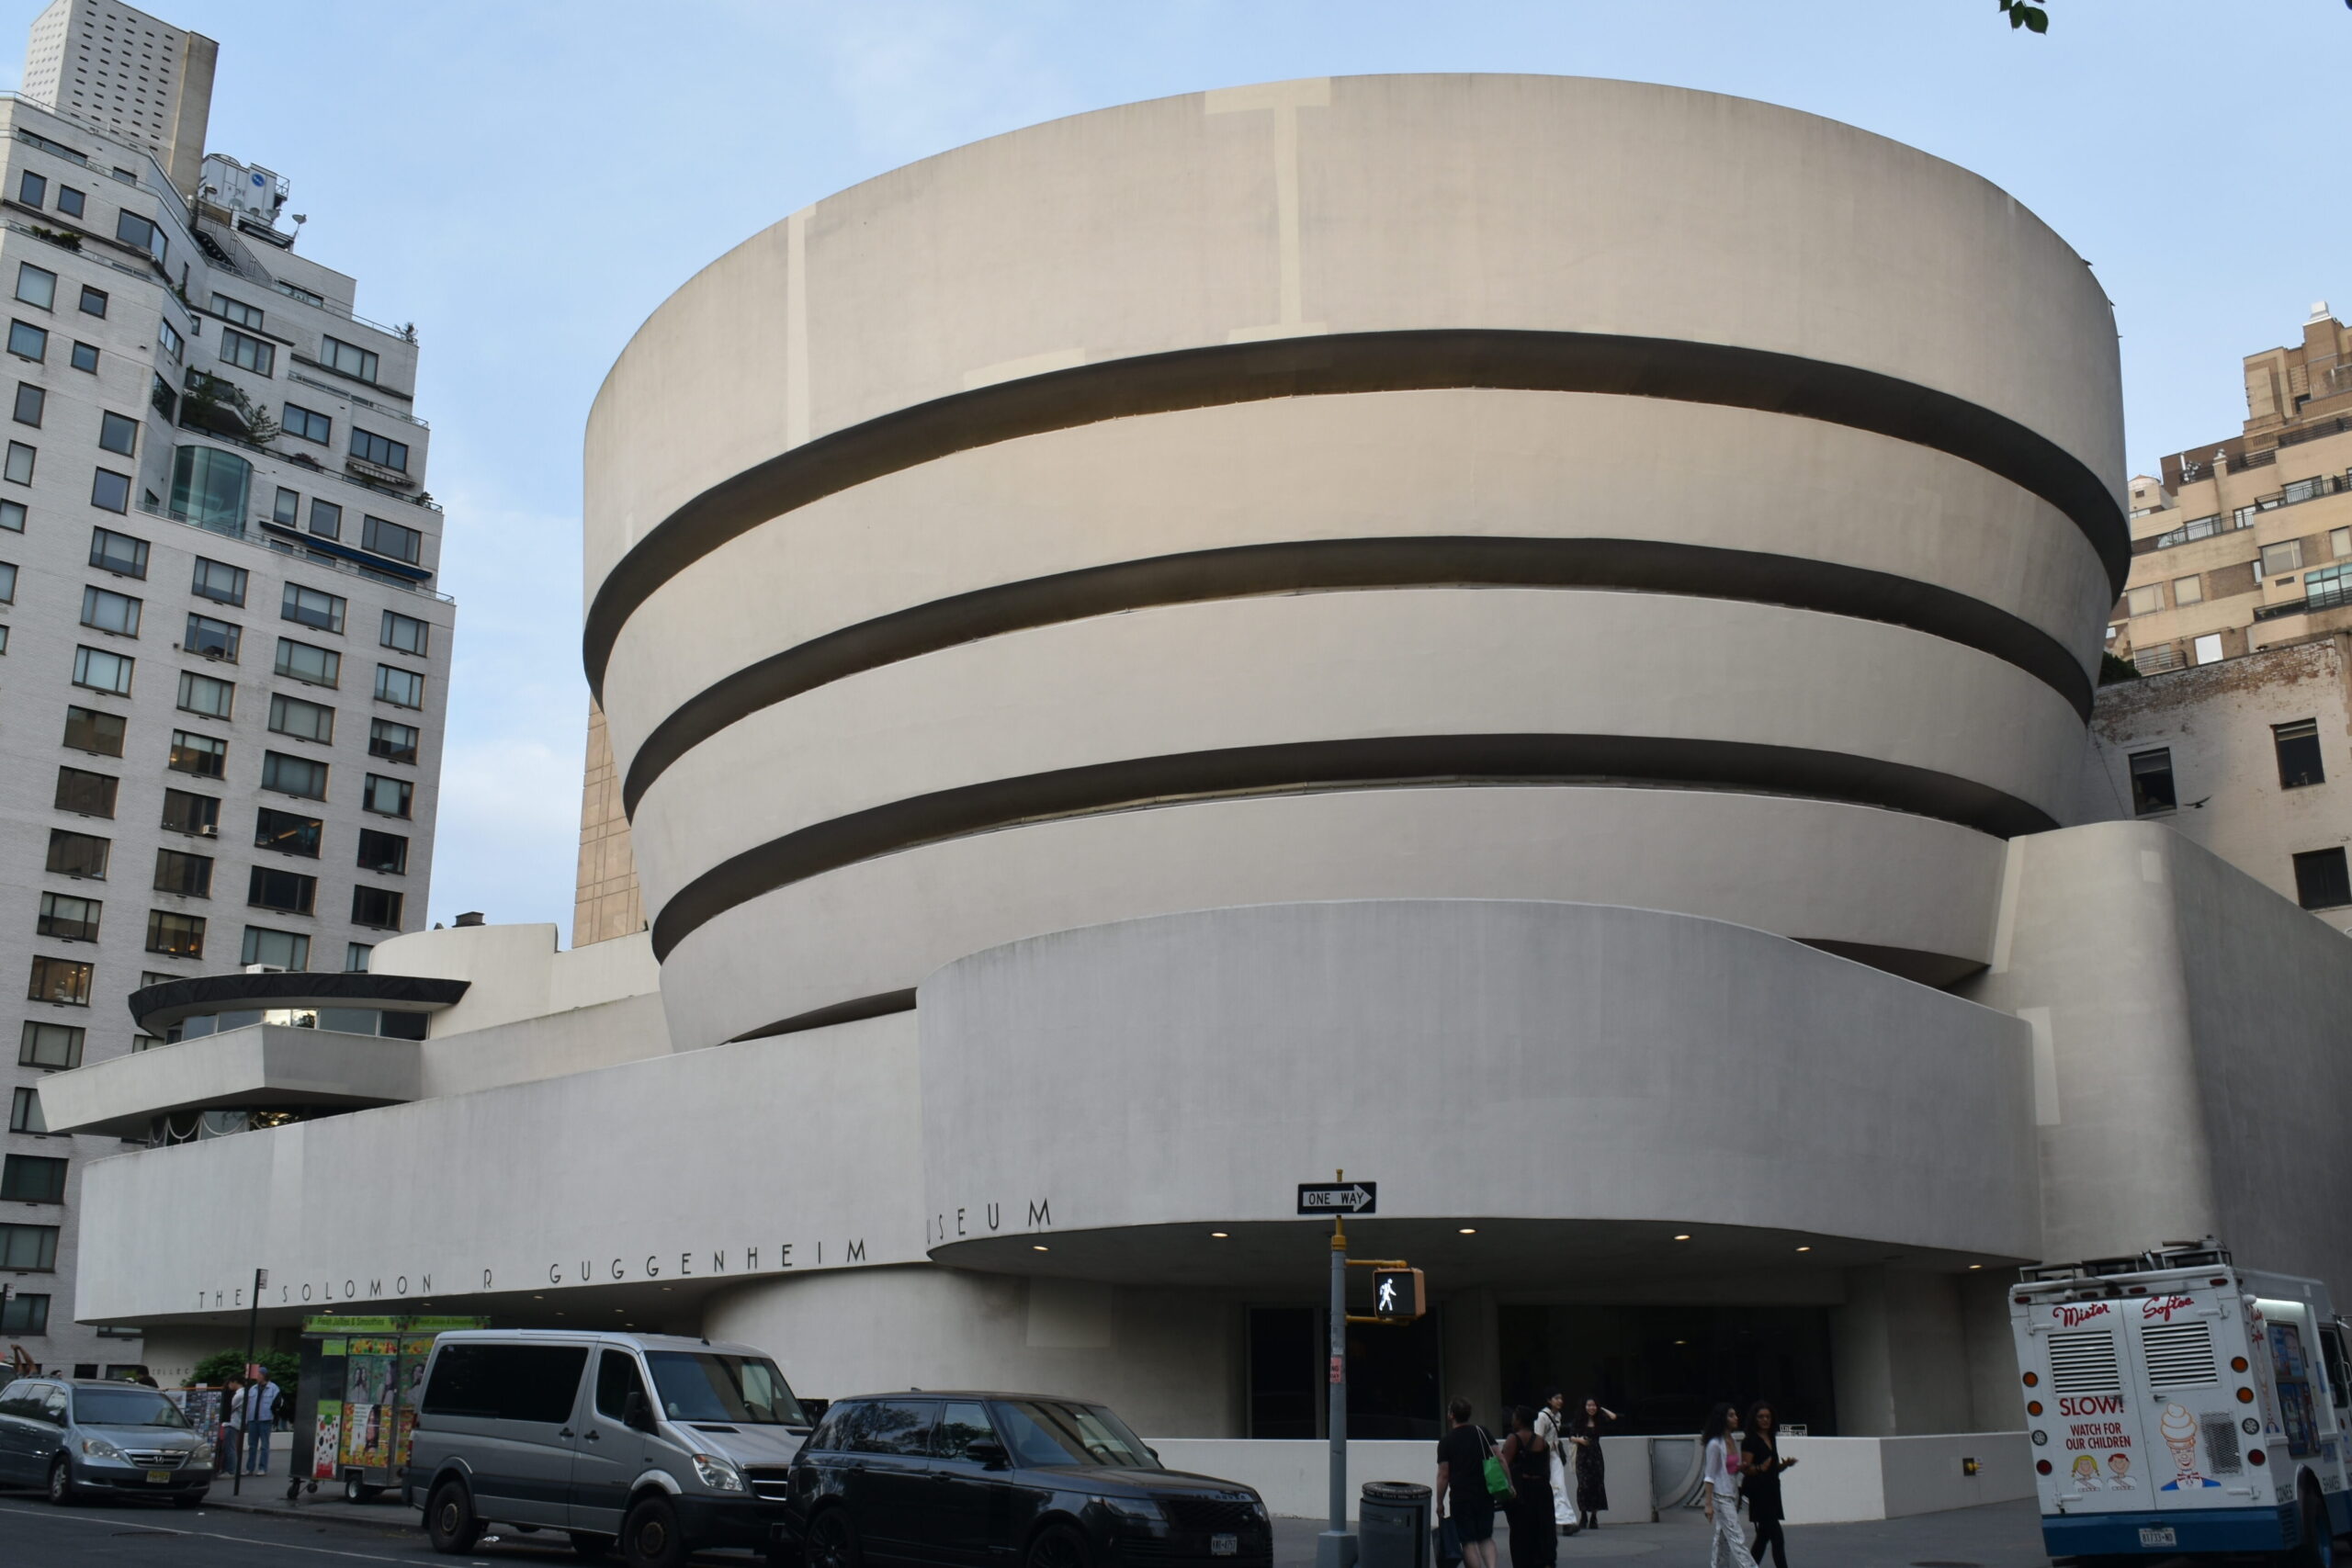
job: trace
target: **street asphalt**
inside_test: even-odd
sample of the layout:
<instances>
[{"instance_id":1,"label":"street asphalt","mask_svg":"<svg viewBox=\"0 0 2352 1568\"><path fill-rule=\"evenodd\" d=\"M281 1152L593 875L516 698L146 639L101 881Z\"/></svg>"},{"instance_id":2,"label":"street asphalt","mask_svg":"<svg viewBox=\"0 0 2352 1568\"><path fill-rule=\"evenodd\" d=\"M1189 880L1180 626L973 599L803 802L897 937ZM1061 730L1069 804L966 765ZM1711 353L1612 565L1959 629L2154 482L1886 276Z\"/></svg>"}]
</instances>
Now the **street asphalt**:
<instances>
[{"instance_id":1,"label":"street asphalt","mask_svg":"<svg viewBox=\"0 0 2352 1568\"><path fill-rule=\"evenodd\" d=\"M30 1492L0 1492L0 1565L9 1568L288 1568L364 1562L468 1564L481 1567L579 1562L561 1533L502 1531L465 1557L443 1558L429 1551L416 1515L389 1499L361 1506L321 1497L292 1507L274 1496L184 1512L138 1502L52 1507ZM1788 1540L1797 1568L2046 1568L2032 1504L2028 1501L1868 1524L1791 1528ZM1560 1565L1628 1560L1634 1568L1700 1568L1707 1560L1704 1522L1693 1512L1657 1523L1613 1523L1560 1542ZM1276 1568L1311 1568L1318 1526L1312 1520L1277 1520ZM695 1561L713 1566L751 1563L748 1554L712 1551Z\"/></svg>"}]
</instances>

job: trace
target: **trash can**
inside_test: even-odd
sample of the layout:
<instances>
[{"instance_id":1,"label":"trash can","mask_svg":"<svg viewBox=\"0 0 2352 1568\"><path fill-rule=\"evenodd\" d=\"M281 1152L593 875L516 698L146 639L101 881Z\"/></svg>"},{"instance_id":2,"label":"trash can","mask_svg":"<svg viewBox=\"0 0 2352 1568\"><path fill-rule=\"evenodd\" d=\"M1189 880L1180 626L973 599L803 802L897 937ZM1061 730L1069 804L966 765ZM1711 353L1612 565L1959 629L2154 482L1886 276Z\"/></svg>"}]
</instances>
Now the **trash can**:
<instances>
[{"instance_id":1,"label":"trash can","mask_svg":"<svg viewBox=\"0 0 2352 1568\"><path fill-rule=\"evenodd\" d=\"M1431 1549L1430 1487L1418 1483L1370 1481L1362 1487L1359 1520L1359 1568L1430 1568Z\"/></svg>"}]
</instances>

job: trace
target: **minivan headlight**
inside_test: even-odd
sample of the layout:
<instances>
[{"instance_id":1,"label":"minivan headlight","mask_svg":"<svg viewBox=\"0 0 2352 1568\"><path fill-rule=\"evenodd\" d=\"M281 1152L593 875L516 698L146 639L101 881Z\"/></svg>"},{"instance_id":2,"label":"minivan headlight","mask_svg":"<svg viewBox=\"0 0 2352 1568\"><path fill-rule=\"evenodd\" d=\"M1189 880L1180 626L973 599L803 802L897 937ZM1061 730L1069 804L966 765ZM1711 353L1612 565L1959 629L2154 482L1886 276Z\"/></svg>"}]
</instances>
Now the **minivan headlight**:
<instances>
[{"instance_id":1,"label":"minivan headlight","mask_svg":"<svg viewBox=\"0 0 2352 1568\"><path fill-rule=\"evenodd\" d=\"M733 1463L721 1457L695 1452L690 1456L697 1476L706 1486L717 1491L740 1493L747 1490L743 1478Z\"/></svg>"},{"instance_id":2,"label":"minivan headlight","mask_svg":"<svg viewBox=\"0 0 2352 1568\"><path fill-rule=\"evenodd\" d=\"M102 1438L86 1437L80 1441L80 1449L85 1457L109 1461L126 1461L123 1452L117 1445Z\"/></svg>"},{"instance_id":3,"label":"minivan headlight","mask_svg":"<svg viewBox=\"0 0 2352 1568\"><path fill-rule=\"evenodd\" d=\"M210 1466L215 1461L216 1454L213 1445L200 1442L189 1450L187 1462L191 1466L199 1468Z\"/></svg>"}]
</instances>

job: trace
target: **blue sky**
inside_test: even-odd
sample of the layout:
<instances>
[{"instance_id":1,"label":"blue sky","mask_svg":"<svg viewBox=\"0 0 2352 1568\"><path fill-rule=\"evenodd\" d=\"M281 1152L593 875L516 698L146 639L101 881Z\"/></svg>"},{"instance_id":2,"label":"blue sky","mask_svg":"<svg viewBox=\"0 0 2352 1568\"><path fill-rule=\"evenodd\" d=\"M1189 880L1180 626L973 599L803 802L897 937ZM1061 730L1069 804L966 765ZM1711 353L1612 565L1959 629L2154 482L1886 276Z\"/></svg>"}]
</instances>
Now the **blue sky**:
<instances>
[{"instance_id":1,"label":"blue sky","mask_svg":"<svg viewBox=\"0 0 2352 1568\"><path fill-rule=\"evenodd\" d=\"M1519 71L1626 77L1758 97L1850 122L1970 167L2014 193L2090 259L2119 312L2132 464L2234 432L2243 417L2239 357L2289 339L2315 299L2352 312L2352 205L2342 197L2343 118L2327 73L2352 45L2352 14L2340 0L2052 0L2048 37L2012 34L1991 0L1558 0L1392 4L1385 1L864 0L827 6L737 1L160 0L147 8L221 42L209 146L288 175L307 254L360 276L363 313L418 324L424 351L417 407L434 424L430 486L449 514L443 584L461 604L431 918L468 908L569 927L585 692L578 663L580 433L597 384L630 333L672 289L720 252L811 200L904 162L1038 120L1141 98L1257 80L1392 71ZM37 4L13 0L0 14L14 28L7 85Z\"/></svg>"}]
</instances>

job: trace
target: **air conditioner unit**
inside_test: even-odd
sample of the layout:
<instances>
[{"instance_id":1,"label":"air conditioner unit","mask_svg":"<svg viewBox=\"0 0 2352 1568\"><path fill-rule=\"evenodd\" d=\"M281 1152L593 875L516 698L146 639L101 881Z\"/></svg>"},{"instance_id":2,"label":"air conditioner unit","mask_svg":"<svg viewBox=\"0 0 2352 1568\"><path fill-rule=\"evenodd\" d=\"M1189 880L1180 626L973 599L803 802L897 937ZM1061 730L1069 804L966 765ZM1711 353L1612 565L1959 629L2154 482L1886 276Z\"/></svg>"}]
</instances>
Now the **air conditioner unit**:
<instances>
[{"instance_id":1,"label":"air conditioner unit","mask_svg":"<svg viewBox=\"0 0 2352 1568\"><path fill-rule=\"evenodd\" d=\"M254 975L281 974L288 972L282 966L260 964L243 965L242 972Z\"/></svg>"}]
</instances>

